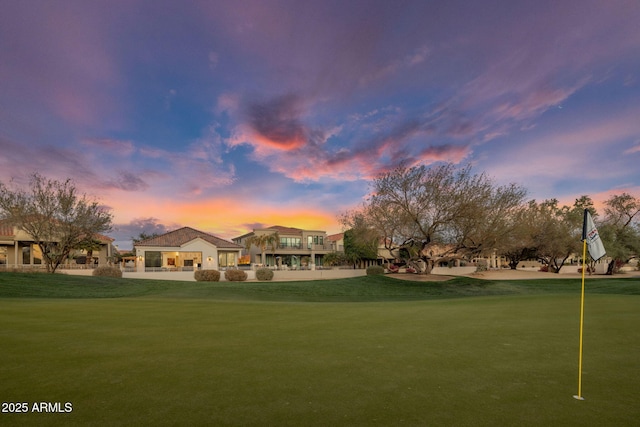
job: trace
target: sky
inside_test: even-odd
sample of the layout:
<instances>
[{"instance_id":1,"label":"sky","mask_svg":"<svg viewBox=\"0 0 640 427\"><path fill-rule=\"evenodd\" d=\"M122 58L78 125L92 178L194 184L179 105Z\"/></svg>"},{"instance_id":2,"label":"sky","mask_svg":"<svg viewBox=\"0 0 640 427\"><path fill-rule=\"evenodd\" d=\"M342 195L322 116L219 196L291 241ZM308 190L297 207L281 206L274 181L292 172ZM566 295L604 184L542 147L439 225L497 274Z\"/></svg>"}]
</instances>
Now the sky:
<instances>
[{"instance_id":1,"label":"sky","mask_svg":"<svg viewBox=\"0 0 640 427\"><path fill-rule=\"evenodd\" d=\"M362 205L375 177L402 164L431 166L450 161L488 175L498 185L517 183L528 190L527 199L556 199L567 205L582 195L590 195L598 205L615 193L640 194L640 4L637 0L433 1L344 0L301 1L29 0L0 0L0 182L26 183L34 171L53 179L73 179L78 188L112 210L114 227L109 234L120 248L131 248L131 237L189 226L229 240L259 227L277 225L340 233L339 214Z\"/></svg>"}]
</instances>

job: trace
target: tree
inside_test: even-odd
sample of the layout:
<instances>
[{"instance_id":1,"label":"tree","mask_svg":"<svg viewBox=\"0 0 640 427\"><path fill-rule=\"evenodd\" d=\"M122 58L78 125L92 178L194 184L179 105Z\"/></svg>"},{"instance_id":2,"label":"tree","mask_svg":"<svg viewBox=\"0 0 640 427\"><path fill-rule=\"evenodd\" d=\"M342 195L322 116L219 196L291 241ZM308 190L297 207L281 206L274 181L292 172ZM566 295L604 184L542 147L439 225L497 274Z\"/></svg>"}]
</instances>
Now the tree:
<instances>
[{"instance_id":1,"label":"tree","mask_svg":"<svg viewBox=\"0 0 640 427\"><path fill-rule=\"evenodd\" d=\"M85 250L86 252L85 264L93 264L93 251L101 249L101 242L93 237L89 237L78 244L79 245L73 249L78 249Z\"/></svg>"},{"instance_id":2,"label":"tree","mask_svg":"<svg viewBox=\"0 0 640 427\"><path fill-rule=\"evenodd\" d=\"M277 248L279 248L280 241L280 237L278 232L275 232L268 235L267 234L266 243L266 247L271 249L272 256L274 259L274 264L275 262L275 252Z\"/></svg>"},{"instance_id":3,"label":"tree","mask_svg":"<svg viewBox=\"0 0 640 427\"><path fill-rule=\"evenodd\" d=\"M377 235L371 233L371 230L365 228L355 229L351 229L344 232L344 249L346 258L350 260L354 266L365 260L377 260Z\"/></svg>"},{"instance_id":4,"label":"tree","mask_svg":"<svg viewBox=\"0 0 640 427\"><path fill-rule=\"evenodd\" d=\"M616 271L616 266L622 264L628 260L632 254L638 255L640 252L640 232L638 219L640 216L640 199L632 196L627 193L621 193L623 194L611 196L605 203L605 213L606 217L603 225L599 229L607 254L611 259L607 270L607 274L612 274Z\"/></svg>"},{"instance_id":5,"label":"tree","mask_svg":"<svg viewBox=\"0 0 640 427\"><path fill-rule=\"evenodd\" d=\"M518 228L518 216L524 206L523 202L526 194L524 189L515 184L497 187L487 180L480 180L475 186L474 200L467 201L468 206L462 206L461 214L452 221L453 241L456 245L456 251L472 256L489 254L508 243L512 235Z\"/></svg>"},{"instance_id":6,"label":"tree","mask_svg":"<svg viewBox=\"0 0 640 427\"><path fill-rule=\"evenodd\" d=\"M450 163L442 165L429 168L423 165L409 168L401 166L391 172L381 175L372 182L372 196L364 205L362 213L372 228L376 229L385 244L414 248L419 244L421 252L429 246L437 243L448 244L451 252L463 252L471 256L492 251L509 235L511 224L509 215L522 204L526 191L513 183L499 188L485 174L473 174L470 165L459 169Z\"/></svg>"},{"instance_id":7,"label":"tree","mask_svg":"<svg viewBox=\"0 0 640 427\"><path fill-rule=\"evenodd\" d=\"M134 244L136 244L146 240L160 236L161 235L156 232L154 232L150 234L143 231L136 237L130 237Z\"/></svg>"},{"instance_id":8,"label":"tree","mask_svg":"<svg viewBox=\"0 0 640 427\"><path fill-rule=\"evenodd\" d=\"M533 226L533 239L538 258L554 272L558 273L569 257L580 252L581 248L582 217L584 202L583 198L576 200L573 207L565 206L558 206L558 199L549 199L538 204L534 201L532 205L535 210L531 219Z\"/></svg>"},{"instance_id":9,"label":"tree","mask_svg":"<svg viewBox=\"0 0 640 427\"><path fill-rule=\"evenodd\" d=\"M378 249L379 235L377 231L368 224L364 215L359 211L351 211L344 213L341 217L342 226L348 229L344 233L344 255L355 265L364 260L376 260L378 257Z\"/></svg>"},{"instance_id":10,"label":"tree","mask_svg":"<svg viewBox=\"0 0 640 427\"><path fill-rule=\"evenodd\" d=\"M327 266L336 266L343 265L349 263L344 253L342 252L333 251L323 256L323 264Z\"/></svg>"},{"instance_id":11,"label":"tree","mask_svg":"<svg viewBox=\"0 0 640 427\"><path fill-rule=\"evenodd\" d=\"M60 264L67 258L72 250L95 238L96 234L111 230L112 215L102 206L84 194L79 194L75 185L70 179L63 181L48 179L35 172L31 177L28 190L16 186L12 189L0 182L0 214L11 224L29 234L40 248L48 272L54 273Z\"/></svg>"},{"instance_id":12,"label":"tree","mask_svg":"<svg viewBox=\"0 0 640 427\"><path fill-rule=\"evenodd\" d=\"M247 250L251 250L250 249L253 244L261 250L261 262L264 266L266 263L266 258L265 253L267 248L270 247L274 251L279 245L279 241L280 241L278 232L267 234L262 234L258 235L256 234L248 238L245 243Z\"/></svg>"},{"instance_id":13,"label":"tree","mask_svg":"<svg viewBox=\"0 0 640 427\"><path fill-rule=\"evenodd\" d=\"M520 209L512 213L510 219L512 223L509 234L505 238L500 248L502 254L507 258L510 268L515 270L520 262L529 259L536 258L537 254L536 242L534 241L535 227L534 218L537 211L537 205L535 201L531 201Z\"/></svg>"}]
</instances>

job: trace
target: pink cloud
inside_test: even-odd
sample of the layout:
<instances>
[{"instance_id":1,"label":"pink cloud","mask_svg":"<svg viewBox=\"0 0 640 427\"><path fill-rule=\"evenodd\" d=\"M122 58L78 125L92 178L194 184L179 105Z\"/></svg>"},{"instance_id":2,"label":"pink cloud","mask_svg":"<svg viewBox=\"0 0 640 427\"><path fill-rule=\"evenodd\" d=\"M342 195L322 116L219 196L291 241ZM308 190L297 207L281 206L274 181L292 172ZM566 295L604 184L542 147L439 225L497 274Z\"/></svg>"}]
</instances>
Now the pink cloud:
<instances>
[{"instance_id":1,"label":"pink cloud","mask_svg":"<svg viewBox=\"0 0 640 427\"><path fill-rule=\"evenodd\" d=\"M219 114L226 112L232 114L237 113L240 106L240 97L238 94L228 93L224 93L218 97L217 102L215 108L215 112Z\"/></svg>"},{"instance_id":2,"label":"pink cloud","mask_svg":"<svg viewBox=\"0 0 640 427\"><path fill-rule=\"evenodd\" d=\"M36 171L50 178L62 180L69 178L75 178L80 182L93 181L98 177L90 161L83 153L73 149L49 145L41 146L22 144L0 137L0 152L4 153L0 158L0 179L7 181L15 177L27 181L26 177Z\"/></svg>"},{"instance_id":3,"label":"pink cloud","mask_svg":"<svg viewBox=\"0 0 640 427\"><path fill-rule=\"evenodd\" d=\"M308 127L303 124L301 119L304 109L302 99L296 95L290 94L270 99L264 102L252 102L247 107L247 124L251 129L254 136L254 144L270 146L275 149L284 150L290 150L302 147L310 136Z\"/></svg>"},{"instance_id":4,"label":"pink cloud","mask_svg":"<svg viewBox=\"0 0 640 427\"><path fill-rule=\"evenodd\" d=\"M624 151L624 154L630 154L639 153L640 151L640 142L637 142L636 145Z\"/></svg>"},{"instance_id":5,"label":"pink cloud","mask_svg":"<svg viewBox=\"0 0 640 427\"><path fill-rule=\"evenodd\" d=\"M132 141L105 138L83 139L74 147L62 148L54 146L37 146L13 142L7 139L0 138L0 151L7 153L0 158L0 180L8 180L14 177L25 177L34 171L38 171L48 177L60 179L73 178L85 192L98 192L108 198L118 198L125 192L133 192L139 195L142 191L160 196L169 193L173 199L201 195L222 185L230 185L235 179L235 164L222 161L223 148L214 130L207 130L203 137L193 141L175 150L156 149L144 146L136 147Z\"/></svg>"},{"instance_id":6,"label":"pink cloud","mask_svg":"<svg viewBox=\"0 0 640 427\"><path fill-rule=\"evenodd\" d=\"M233 135L225 142L231 146L248 145L252 147L251 158L277 173L299 182L330 180L352 181L371 178L402 163L408 164L429 163L440 161L460 161L471 154L470 145L466 143L460 145L441 141L440 135L446 135L446 140L465 137L474 132L476 124L459 115L452 114L407 118L406 113L396 107L387 107L349 117L347 121L330 128L314 128L303 121L308 109L301 107L312 102L304 101L295 95L288 95L257 104L250 104L247 117L235 115L241 122L235 127ZM333 141L345 141L341 145Z\"/></svg>"},{"instance_id":7,"label":"pink cloud","mask_svg":"<svg viewBox=\"0 0 640 427\"><path fill-rule=\"evenodd\" d=\"M568 123L560 130L551 129L522 137L518 143L495 145L490 151L489 146L483 148L483 156L476 161L480 166L503 181L522 183L534 194L546 194L550 198L571 191L567 188L570 182L572 187L585 186L584 192L589 193L591 188L606 186L610 183L633 179L635 168L635 161L632 156L621 156L625 145L624 141L634 138L640 133L640 122L634 119L640 114L637 110L631 109L625 111L612 112L609 117L590 117L586 120Z\"/></svg>"}]
</instances>

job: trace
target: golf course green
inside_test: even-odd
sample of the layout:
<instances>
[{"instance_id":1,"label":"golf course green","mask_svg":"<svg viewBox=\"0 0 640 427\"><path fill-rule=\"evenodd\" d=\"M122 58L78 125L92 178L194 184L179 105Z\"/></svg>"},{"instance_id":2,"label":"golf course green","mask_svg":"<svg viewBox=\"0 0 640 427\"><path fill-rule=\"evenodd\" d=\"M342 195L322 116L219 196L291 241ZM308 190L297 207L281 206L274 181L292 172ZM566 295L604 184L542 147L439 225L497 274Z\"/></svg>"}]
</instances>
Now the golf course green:
<instances>
[{"instance_id":1,"label":"golf course green","mask_svg":"<svg viewBox=\"0 0 640 427\"><path fill-rule=\"evenodd\" d=\"M585 310L582 389L584 401L574 399L578 386L580 279L501 281L459 278L441 282L414 282L379 276L309 282L239 283L180 282L14 273L0 273L0 425L66 426L193 425L264 426L423 426L634 426L640 419L637 388L640 381L640 278L587 279Z\"/></svg>"}]
</instances>

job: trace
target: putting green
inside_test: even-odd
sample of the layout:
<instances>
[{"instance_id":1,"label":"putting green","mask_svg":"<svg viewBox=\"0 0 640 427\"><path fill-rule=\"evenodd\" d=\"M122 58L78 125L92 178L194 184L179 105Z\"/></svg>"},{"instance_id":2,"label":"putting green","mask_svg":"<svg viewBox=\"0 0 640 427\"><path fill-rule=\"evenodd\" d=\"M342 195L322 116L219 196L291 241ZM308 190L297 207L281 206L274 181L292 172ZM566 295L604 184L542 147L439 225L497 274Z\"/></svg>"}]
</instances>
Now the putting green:
<instances>
[{"instance_id":1,"label":"putting green","mask_svg":"<svg viewBox=\"0 0 640 427\"><path fill-rule=\"evenodd\" d=\"M3 402L26 402L29 413L0 413L0 424L21 425L402 425L636 425L640 415L636 399L640 367L636 360L640 352L640 298L635 295L589 295L586 302L583 386L584 402L571 398L577 391L579 298L577 294L546 294L396 302L288 302L228 301L152 295L144 297L109 299L0 299L0 387ZM41 402L54 412L33 412L33 404ZM72 412L63 412L66 403L72 404Z\"/></svg>"}]
</instances>

